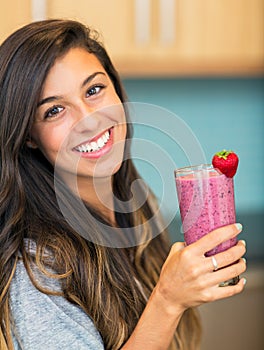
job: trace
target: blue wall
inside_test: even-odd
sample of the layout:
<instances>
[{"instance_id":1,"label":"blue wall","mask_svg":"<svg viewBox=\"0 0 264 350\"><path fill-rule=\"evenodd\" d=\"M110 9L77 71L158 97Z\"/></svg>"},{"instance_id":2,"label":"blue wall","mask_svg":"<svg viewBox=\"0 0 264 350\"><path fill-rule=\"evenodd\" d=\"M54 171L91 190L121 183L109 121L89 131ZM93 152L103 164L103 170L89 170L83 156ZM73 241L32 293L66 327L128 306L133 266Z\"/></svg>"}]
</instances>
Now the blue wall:
<instances>
[{"instance_id":1,"label":"blue wall","mask_svg":"<svg viewBox=\"0 0 264 350\"><path fill-rule=\"evenodd\" d=\"M264 183L263 179L264 167L264 79L258 78L241 78L235 79L227 78L209 79L123 79L130 102L138 102L151 103L165 108L180 116L190 127L200 142L206 157L207 162L211 162L212 154L222 149L234 149L239 156L240 160L238 172L235 178L236 206L239 219L246 221L247 231L247 236L252 246L252 257L263 256L264 240L264 233L261 228L262 220L264 216ZM143 164L138 163L139 169L142 174L158 196L160 195L160 184L155 176L149 176ZM167 207L175 211L175 199L173 194L170 202ZM175 150L171 149L171 153L175 158ZM255 232L250 232L253 227ZM169 144L166 150L170 150ZM189 164L178 164L182 166Z\"/></svg>"}]
</instances>

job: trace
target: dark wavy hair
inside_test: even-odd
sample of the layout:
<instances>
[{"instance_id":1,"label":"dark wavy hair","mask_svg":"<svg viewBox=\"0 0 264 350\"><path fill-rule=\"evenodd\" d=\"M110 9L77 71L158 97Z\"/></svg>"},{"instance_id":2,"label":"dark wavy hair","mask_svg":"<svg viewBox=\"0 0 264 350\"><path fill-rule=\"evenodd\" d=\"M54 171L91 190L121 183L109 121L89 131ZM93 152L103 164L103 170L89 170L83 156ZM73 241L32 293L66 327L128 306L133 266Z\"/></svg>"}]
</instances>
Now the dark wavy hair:
<instances>
[{"instance_id":1,"label":"dark wavy hair","mask_svg":"<svg viewBox=\"0 0 264 350\"><path fill-rule=\"evenodd\" d=\"M159 277L160 271L169 250L169 242L165 232L152 239L151 232L153 228L148 223L154 212L151 195L141 208L125 214L116 211L116 219L120 227L133 227L144 224L142 234L146 239L138 245L125 248L113 248L94 243L80 235L65 219L58 205L54 185L54 170L39 150L33 150L27 147L26 143L30 136L30 132L46 77L57 58L61 57L72 48L81 47L96 56L109 76L122 103L127 101L120 79L105 49L98 39L98 34L79 22L68 20L47 20L29 24L13 33L0 47L0 286L0 349L13 349L11 334L11 313L9 303L9 290L18 259L22 259L34 286L44 293L61 295L74 304L78 305L90 316L101 335L106 349L118 349L126 342L133 330ZM139 177L129 154L129 143L127 142L125 152L126 156L120 168L113 178L113 192L120 201L126 202L131 199L131 183ZM197 349L199 328L197 317L193 310L187 310L184 314L172 345L172 349ZM98 221L105 223L106 219L102 217L86 204L86 208L92 215L81 219L91 237L99 237L103 230ZM37 282L32 269L33 264L49 278L61 279L61 293L49 290ZM28 247L29 242L34 242L36 248L34 254ZM131 126L128 122L127 140L132 136ZM54 259L47 260L45 252L50 251Z\"/></svg>"}]
</instances>

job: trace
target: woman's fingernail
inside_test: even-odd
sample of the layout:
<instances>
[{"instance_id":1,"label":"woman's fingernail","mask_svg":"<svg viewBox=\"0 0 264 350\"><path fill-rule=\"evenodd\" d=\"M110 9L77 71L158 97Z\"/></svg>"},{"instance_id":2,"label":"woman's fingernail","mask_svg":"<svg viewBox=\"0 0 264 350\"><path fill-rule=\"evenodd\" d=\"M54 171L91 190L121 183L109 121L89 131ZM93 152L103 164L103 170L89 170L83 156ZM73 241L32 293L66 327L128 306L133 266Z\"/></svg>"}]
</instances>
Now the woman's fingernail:
<instances>
[{"instance_id":1,"label":"woman's fingernail","mask_svg":"<svg viewBox=\"0 0 264 350\"><path fill-rule=\"evenodd\" d=\"M244 240L240 240L241 243L245 246L246 246L246 241Z\"/></svg>"},{"instance_id":2,"label":"woman's fingernail","mask_svg":"<svg viewBox=\"0 0 264 350\"><path fill-rule=\"evenodd\" d=\"M242 231L242 225L240 223L236 223L235 225L237 229L239 232Z\"/></svg>"},{"instance_id":3,"label":"woman's fingernail","mask_svg":"<svg viewBox=\"0 0 264 350\"><path fill-rule=\"evenodd\" d=\"M242 258L245 264L247 263L246 258Z\"/></svg>"},{"instance_id":4,"label":"woman's fingernail","mask_svg":"<svg viewBox=\"0 0 264 350\"><path fill-rule=\"evenodd\" d=\"M246 278L243 278L243 284L245 285L247 282Z\"/></svg>"}]
</instances>

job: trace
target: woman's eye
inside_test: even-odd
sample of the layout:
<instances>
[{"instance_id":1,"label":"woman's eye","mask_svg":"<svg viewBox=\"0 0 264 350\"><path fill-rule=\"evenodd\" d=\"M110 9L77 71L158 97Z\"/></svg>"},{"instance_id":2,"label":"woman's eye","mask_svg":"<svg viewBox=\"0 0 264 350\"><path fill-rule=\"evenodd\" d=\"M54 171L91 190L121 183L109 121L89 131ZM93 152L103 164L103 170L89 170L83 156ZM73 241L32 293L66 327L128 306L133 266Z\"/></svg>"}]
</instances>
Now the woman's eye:
<instances>
[{"instance_id":1,"label":"woman's eye","mask_svg":"<svg viewBox=\"0 0 264 350\"><path fill-rule=\"evenodd\" d=\"M88 89L86 93L87 95L87 97L89 97L97 94L105 87L102 85L96 85L98 86L94 86Z\"/></svg>"},{"instance_id":2,"label":"woman's eye","mask_svg":"<svg viewBox=\"0 0 264 350\"><path fill-rule=\"evenodd\" d=\"M44 116L45 119L55 117L61 112L65 109L61 106L54 106L52 107L46 111L46 112Z\"/></svg>"}]
</instances>

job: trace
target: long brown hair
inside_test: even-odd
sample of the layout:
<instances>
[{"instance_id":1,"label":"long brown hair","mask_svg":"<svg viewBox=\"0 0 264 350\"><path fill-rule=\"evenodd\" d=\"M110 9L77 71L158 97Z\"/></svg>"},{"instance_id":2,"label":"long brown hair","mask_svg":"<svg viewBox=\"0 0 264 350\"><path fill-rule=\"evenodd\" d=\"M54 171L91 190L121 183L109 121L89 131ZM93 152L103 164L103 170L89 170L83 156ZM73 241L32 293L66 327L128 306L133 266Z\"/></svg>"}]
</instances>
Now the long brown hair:
<instances>
[{"instance_id":1,"label":"long brown hair","mask_svg":"<svg viewBox=\"0 0 264 350\"><path fill-rule=\"evenodd\" d=\"M116 219L120 227L135 227L143 223L145 241L138 245L125 248L115 248L104 245L96 244L80 235L65 219L59 208L54 187L54 170L39 150L29 149L26 144L31 129L44 82L50 69L56 60L73 47L82 47L96 55L109 76L121 101L125 102L126 98L120 79L96 33L78 22L69 20L48 20L29 24L12 34L0 47L0 214L0 349L13 349L11 335L9 299L9 289L19 256L22 256L23 262L34 285L44 293L56 293L38 284L32 270L32 264L37 265L40 271L51 278L60 278L62 287L59 294L71 302L78 305L90 316L101 335L106 349L118 349L128 339L134 328L158 279L162 265L169 251L169 242L165 232L152 239L152 228L148 222L153 215L153 208L149 199L137 210L126 214L116 213ZM172 349L198 349L199 329L198 320L193 310L187 310L183 316L172 344ZM113 177L113 190L116 198L124 202L129 201L131 184L139 176L129 156L129 143L126 143L126 156L119 170ZM95 215L82 220L91 237L102 234L102 226L98 225L98 220L105 223L105 219L87 206L88 210ZM27 247L27 242L34 242L36 250L33 255ZM128 122L127 139L132 136L131 126ZM53 260L47 260L46 251L52 252ZM47 267L51 267L54 273L50 273Z\"/></svg>"}]
</instances>

